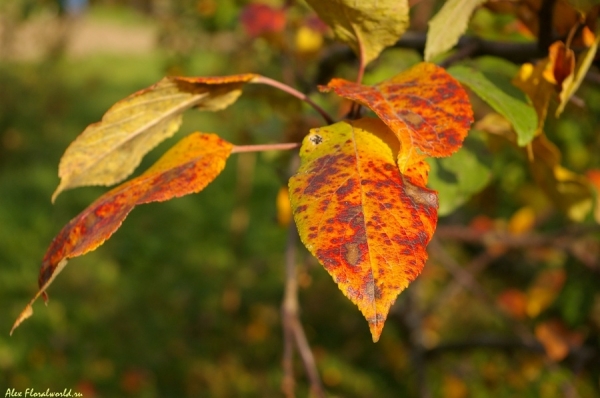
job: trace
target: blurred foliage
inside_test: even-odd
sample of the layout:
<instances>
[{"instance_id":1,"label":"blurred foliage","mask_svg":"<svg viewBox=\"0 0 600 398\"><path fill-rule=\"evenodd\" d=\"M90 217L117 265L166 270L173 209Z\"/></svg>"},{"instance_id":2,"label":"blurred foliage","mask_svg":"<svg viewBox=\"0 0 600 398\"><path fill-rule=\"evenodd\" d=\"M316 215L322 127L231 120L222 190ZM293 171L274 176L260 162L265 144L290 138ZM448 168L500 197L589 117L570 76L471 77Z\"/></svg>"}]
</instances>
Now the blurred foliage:
<instances>
[{"instance_id":1,"label":"blurred foliage","mask_svg":"<svg viewBox=\"0 0 600 398\"><path fill-rule=\"evenodd\" d=\"M34 62L0 61L0 302L4 303L0 326L0 388L62 391L66 387L90 396L178 397L280 396L282 343L279 308L283 292L283 254L286 232L277 222L276 196L285 178L287 154L233 156L223 174L200 194L135 209L114 238L92 254L73 260L51 287L49 306L36 305L36 315L8 338L11 324L35 291L40 259L52 238L64 224L103 192L104 188L85 188L63 194L53 207L49 199L58 181L55 169L65 148L88 124L96 121L112 103L168 74L211 75L256 71L304 89L314 89L319 58L335 54L336 46L303 52L297 35L310 13L303 7L293 11L282 36L248 38L236 20L245 1L186 0L182 2L155 0L151 10L141 1L94 1L85 18L132 25L157 25L160 47L146 55L97 54L75 59L67 54ZM498 242L464 242L442 235L420 279L398 298L379 343L372 345L366 322L315 261L302 251L298 277L303 320L327 393L342 397L380 397L419 396L423 382L434 397L563 397L575 390L580 397L600 395L600 298L599 233L579 234L570 249L553 245L511 246ZM440 230L460 224L473 230L527 237L529 233L560 232L577 228L553 207L527 170L527 154L498 135L488 134L479 143L480 134L472 156L491 170L488 187L440 221ZM297 140L320 121L296 101L264 88L249 87L235 105L220 114L189 113L178 137L195 130L216 132L235 143ZM568 106L561 119L548 118L546 132L562 153L562 166L577 173L600 168L600 89L589 83L578 92L586 107ZM369 69L365 80L379 81L419 61L418 52L391 48ZM472 28L493 38L494 27L511 23L483 9ZM35 17L36 10L54 8L56 3L19 0L18 21ZM139 169L143 170L176 141L177 136L152 151ZM566 341L569 345L566 358L548 358L547 345L558 347ZM298 396L308 396L308 384L297 360ZM353 78L353 65L345 62L330 74ZM483 115L490 110L473 96L475 111ZM476 269L476 260L492 255L486 269ZM457 282L466 271L475 281L472 285ZM488 68L503 73L502 66L487 61ZM324 104L333 112L339 103ZM590 219L578 227L593 225ZM459 165L448 164L457 173Z\"/></svg>"}]
</instances>

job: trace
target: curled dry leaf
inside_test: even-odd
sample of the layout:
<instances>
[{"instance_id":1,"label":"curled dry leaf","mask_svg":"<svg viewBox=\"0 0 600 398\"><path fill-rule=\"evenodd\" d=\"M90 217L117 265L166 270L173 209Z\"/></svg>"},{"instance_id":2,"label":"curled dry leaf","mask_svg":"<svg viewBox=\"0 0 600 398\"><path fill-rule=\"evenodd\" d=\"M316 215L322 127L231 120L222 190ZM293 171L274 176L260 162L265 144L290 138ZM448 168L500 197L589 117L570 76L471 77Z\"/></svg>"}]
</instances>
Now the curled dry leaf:
<instances>
[{"instance_id":1,"label":"curled dry leaf","mask_svg":"<svg viewBox=\"0 0 600 398\"><path fill-rule=\"evenodd\" d=\"M600 35L597 35L591 46L578 55L574 70L574 71L565 77L562 85L562 89L559 94L560 102L555 115L557 117L562 113L566 105L578 89L583 81L593 62L600 42Z\"/></svg>"},{"instance_id":2,"label":"curled dry leaf","mask_svg":"<svg viewBox=\"0 0 600 398\"><path fill-rule=\"evenodd\" d=\"M168 151L150 168L140 176L120 185L103 195L67 224L53 240L44 257L38 280L39 290L15 322L11 332L25 319L32 315L32 303L45 291L65 265L68 259L82 255L97 248L115 232L132 209L137 205L153 202L159 202L201 191L222 171L233 147L233 145L213 134L194 133L184 138Z\"/></svg>"},{"instance_id":3,"label":"curled dry leaf","mask_svg":"<svg viewBox=\"0 0 600 398\"><path fill-rule=\"evenodd\" d=\"M339 96L352 100L370 108L387 124L400 141L401 145L398 162L403 172L407 166L426 156L440 157L449 156L460 148L473 120L473 113L467 94L460 84L442 68L430 63L421 63L390 79L372 86L363 85L336 78L331 80L328 85L319 87L323 91L333 90Z\"/></svg>"},{"instance_id":4,"label":"curled dry leaf","mask_svg":"<svg viewBox=\"0 0 600 398\"><path fill-rule=\"evenodd\" d=\"M428 165L423 159L408 166L404 173L400 172L396 163L398 142L387 126L378 119L368 118L350 122L340 122L330 126L314 129L305 138L300 152L301 165L297 173L289 180L290 198L294 217L303 243L328 271L344 294L357 305L367 320L374 340L378 340L388 313L398 294L419 275L427 258L426 246L436 228L438 203L436 192L426 188Z\"/></svg>"},{"instance_id":5,"label":"curled dry leaf","mask_svg":"<svg viewBox=\"0 0 600 398\"><path fill-rule=\"evenodd\" d=\"M241 86L258 76L251 73L221 77L190 78L184 77L169 77L114 104L105 114L100 122L89 125L86 129L67 149L60 162L59 169L60 184L52 196L53 201L64 190L81 186L96 185L111 185L121 181L131 174L139 164L143 156L162 141L170 137L179 129L184 111L195 106L200 110L216 111L224 108L233 103L241 95Z\"/></svg>"}]
</instances>

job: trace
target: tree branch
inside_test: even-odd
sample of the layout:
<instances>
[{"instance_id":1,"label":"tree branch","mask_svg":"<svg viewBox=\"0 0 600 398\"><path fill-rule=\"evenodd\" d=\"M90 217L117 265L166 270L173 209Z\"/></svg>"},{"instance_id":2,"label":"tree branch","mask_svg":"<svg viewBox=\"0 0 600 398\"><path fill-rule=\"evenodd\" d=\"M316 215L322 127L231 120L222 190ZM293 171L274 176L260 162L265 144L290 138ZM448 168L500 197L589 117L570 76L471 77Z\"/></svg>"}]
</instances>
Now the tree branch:
<instances>
[{"instance_id":1,"label":"tree branch","mask_svg":"<svg viewBox=\"0 0 600 398\"><path fill-rule=\"evenodd\" d=\"M325 394L322 386L314 357L298 316L298 302L297 291L298 289L296 267L296 256L299 239L295 224L291 223L288 229L288 235L285 259L285 288L284 299L282 305L282 321L284 336L284 351L282 363L284 374L282 385L282 389L286 397L294 397L295 378L293 372L293 349L294 343L297 348L304 365L311 387L311 391L313 395L319 398L324 398Z\"/></svg>"}]
</instances>

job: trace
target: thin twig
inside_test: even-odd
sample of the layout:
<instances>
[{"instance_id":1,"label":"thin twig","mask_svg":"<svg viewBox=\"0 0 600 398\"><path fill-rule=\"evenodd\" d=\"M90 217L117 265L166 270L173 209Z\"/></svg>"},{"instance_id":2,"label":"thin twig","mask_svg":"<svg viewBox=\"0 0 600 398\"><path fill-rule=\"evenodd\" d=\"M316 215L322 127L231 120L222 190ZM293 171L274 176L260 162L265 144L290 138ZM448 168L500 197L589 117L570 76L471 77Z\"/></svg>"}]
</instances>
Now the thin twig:
<instances>
[{"instance_id":1,"label":"thin twig","mask_svg":"<svg viewBox=\"0 0 600 398\"><path fill-rule=\"evenodd\" d=\"M307 374L310 381L312 395L319 398L325 398L325 395L312 351L310 347L303 328L297 315L293 319L293 329L298 350L304 363Z\"/></svg>"},{"instance_id":2,"label":"thin twig","mask_svg":"<svg viewBox=\"0 0 600 398\"><path fill-rule=\"evenodd\" d=\"M259 76L250 82L252 83L260 83L274 87L279 89L305 102L313 107L323 118L327 124L333 124L334 122L333 118L322 108L312 100L305 94L283 83L267 77L263 76Z\"/></svg>"},{"instance_id":3,"label":"thin twig","mask_svg":"<svg viewBox=\"0 0 600 398\"><path fill-rule=\"evenodd\" d=\"M276 144L270 144L248 145L234 146L231 152L232 153L257 152L275 150L286 150L298 148L302 145L299 143L278 143Z\"/></svg>"},{"instance_id":4,"label":"thin twig","mask_svg":"<svg viewBox=\"0 0 600 398\"><path fill-rule=\"evenodd\" d=\"M284 374L282 384L282 389L286 397L291 398L295 397L295 381L293 368L294 340L294 329L293 320L294 316L297 312L297 290L296 267L295 263L298 239L295 225L291 223L288 229L287 245L285 255L285 289L284 298L282 304L282 322L284 338L284 347L282 363Z\"/></svg>"},{"instance_id":5,"label":"thin twig","mask_svg":"<svg viewBox=\"0 0 600 398\"><path fill-rule=\"evenodd\" d=\"M311 387L311 391L314 396L320 398L324 398L325 394L321 382L314 357L298 316L298 299L297 295L296 250L299 240L295 224L291 223L288 231L288 235L285 262L286 267L285 290L284 299L282 305L282 319L284 334L284 354L282 363L284 371L284 378L282 384L282 388L286 397L294 397L294 389L295 381L293 371L293 343L295 343L305 368Z\"/></svg>"}]
</instances>

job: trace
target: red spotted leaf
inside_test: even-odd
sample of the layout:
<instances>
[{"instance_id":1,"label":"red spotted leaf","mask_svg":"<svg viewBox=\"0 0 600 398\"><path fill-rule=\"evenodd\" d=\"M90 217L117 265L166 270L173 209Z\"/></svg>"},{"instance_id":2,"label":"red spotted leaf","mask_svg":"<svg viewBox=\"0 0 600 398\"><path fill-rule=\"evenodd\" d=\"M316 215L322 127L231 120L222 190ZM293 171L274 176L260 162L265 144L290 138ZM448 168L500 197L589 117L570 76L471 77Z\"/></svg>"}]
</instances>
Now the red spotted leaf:
<instances>
[{"instance_id":1,"label":"red spotted leaf","mask_svg":"<svg viewBox=\"0 0 600 398\"><path fill-rule=\"evenodd\" d=\"M421 159L423 155L437 157L449 156L460 148L473 120L473 114L467 94L460 84L442 68L430 63L421 63L397 75L390 79L372 86L368 86L339 79L332 79L327 86L320 86L321 91L332 90L340 96L354 101L370 108L387 124L401 142L401 147L398 162L402 170L415 161Z\"/></svg>"},{"instance_id":2,"label":"red spotted leaf","mask_svg":"<svg viewBox=\"0 0 600 398\"><path fill-rule=\"evenodd\" d=\"M168 151L150 168L140 176L120 185L103 195L67 224L53 240L44 257L38 280L39 290L15 322L11 332L25 319L33 313L31 306L38 297L43 294L56 276L66 264L68 259L82 255L97 248L115 232L132 209L137 205L153 202L159 202L201 191L222 171L232 150L232 145L213 134L194 133L184 138Z\"/></svg>"},{"instance_id":3,"label":"red spotted leaf","mask_svg":"<svg viewBox=\"0 0 600 398\"><path fill-rule=\"evenodd\" d=\"M378 119L366 118L355 121L340 122L330 126L312 129L303 142L300 152L302 163L297 173L289 180L290 198L295 220L303 243L328 271L344 294L357 305L367 320L374 340L378 340L388 313L398 294L419 275L427 258L426 246L433 234L437 221L437 194L425 187L429 166L422 160L409 165L402 174L396 163L398 142L388 127Z\"/></svg>"},{"instance_id":4,"label":"red spotted leaf","mask_svg":"<svg viewBox=\"0 0 600 398\"><path fill-rule=\"evenodd\" d=\"M235 102L240 95L243 84L253 81L259 75L249 74L219 77L167 77L150 87L135 93L116 103L106 112L101 121L88 126L67 149L60 161L59 174L61 181L52 198L53 202L59 192L76 187L94 185L112 185L122 181L138 166L143 156L161 142L170 137L179 129L184 111L193 107L208 111L220 110Z\"/></svg>"}]
</instances>

